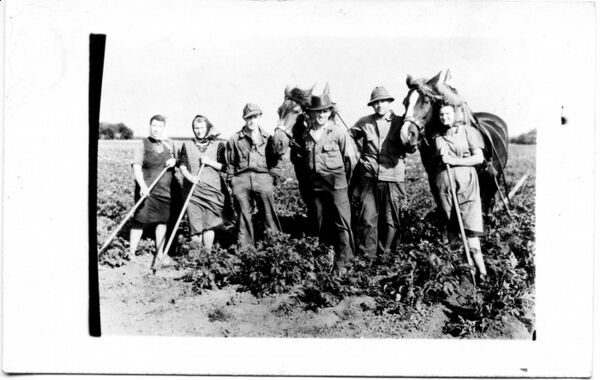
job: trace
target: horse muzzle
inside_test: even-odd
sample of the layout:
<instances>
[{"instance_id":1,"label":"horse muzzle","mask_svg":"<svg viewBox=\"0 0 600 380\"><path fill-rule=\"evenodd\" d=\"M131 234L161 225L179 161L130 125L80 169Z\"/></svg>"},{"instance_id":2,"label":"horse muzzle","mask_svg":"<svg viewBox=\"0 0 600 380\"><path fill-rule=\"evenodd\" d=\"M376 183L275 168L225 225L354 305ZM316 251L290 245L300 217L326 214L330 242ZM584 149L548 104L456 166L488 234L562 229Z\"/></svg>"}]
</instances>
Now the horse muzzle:
<instances>
[{"instance_id":1,"label":"horse muzzle","mask_svg":"<svg viewBox=\"0 0 600 380\"><path fill-rule=\"evenodd\" d=\"M401 144L404 146L410 147L414 149L418 146L419 142L420 131L417 124L411 120L406 120L401 128L400 135Z\"/></svg>"}]
</instances>

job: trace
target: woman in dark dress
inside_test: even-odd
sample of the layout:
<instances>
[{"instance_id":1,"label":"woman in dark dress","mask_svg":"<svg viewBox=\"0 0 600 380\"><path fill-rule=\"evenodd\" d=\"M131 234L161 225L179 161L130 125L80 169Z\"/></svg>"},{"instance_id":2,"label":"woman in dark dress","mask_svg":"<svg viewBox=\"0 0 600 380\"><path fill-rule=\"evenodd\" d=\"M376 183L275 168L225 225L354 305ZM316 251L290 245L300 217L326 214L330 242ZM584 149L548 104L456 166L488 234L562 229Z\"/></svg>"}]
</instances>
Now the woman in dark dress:
<instances>
[{"instance_id":1,"label":"woman in dark dress","mask_svg":"<svg viewBox=\"0 0 600 380\"><path fill-rule=\"evenodd\" d=\"M209 251L212 247L215 235L214 229L224 223L227 188L220 174L225 169L224 160L225 143L218 139L218 134L211 134L213 126L207 118L201 115L196 115L192 122L192 127L195 137L192 141L184 141L179 156L179 167L184 178L184 189L186 193L190 191L192 184L197 183L187 208L187 212L192 240L201 244ZM197 179L196 177L202 164L206 165Z\"/></svg>"},{"instance_id":2,"label":"woman in dark dress","mask_svg":"<svg viewBox=\"0 0 600 380\"><path fill-rule=\"evenodd\" d=\"M175 262L164 252L165 239L167 224L170 220L171 208L171 187L174 180L174 167L176 162L174 145L163 138L166 121L165 117L161 115L155 115L150 120L150 136L142 140L140 147L134 151L134 159L132 165L136 183L135 194L136 202L141 196L148 195L141 205L136 211L133 217L134 224L130 232L130 256L133 257L143 234L143 229L149 227L155 227L156 256L155 265L170 265ZM150 192L148 187L159 175L165 167L169 168Z\"/></svg>"}]
</instances>

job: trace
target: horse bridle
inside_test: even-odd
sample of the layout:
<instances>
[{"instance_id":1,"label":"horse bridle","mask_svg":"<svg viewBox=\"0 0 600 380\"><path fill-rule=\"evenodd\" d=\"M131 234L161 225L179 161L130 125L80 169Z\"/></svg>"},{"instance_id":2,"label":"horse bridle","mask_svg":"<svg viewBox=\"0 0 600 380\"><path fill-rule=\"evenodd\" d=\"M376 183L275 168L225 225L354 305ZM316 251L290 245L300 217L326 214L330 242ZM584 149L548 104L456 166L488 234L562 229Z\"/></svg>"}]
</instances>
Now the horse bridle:
<instances>
[{"instance_id":1,"label":"horse bridle","mask_svg":"<svg viewBox=\"0 0 600 380\"><path fill-rule=\"evenodd\" d=\"M422 134L424 130L424 124L420 123L416 120L413 118L406 118L405 117L404 122L407 122L415 126L420 134Z\"/></svg>"},{"instance_id":2,"label":"horse bridle","mask_svg":"<svg viewBox=\"0 0 600 380\"><path fill-rule=\"evenodd\" d=\"M409 123L415 126L420 136L422 136L422 137L419 144L424 141L425 145L429 145L429 142L428 142L424 132L425 132L425 124L417 120L412 117L408 117L410 118L404 118L404 123ZM428 97L428 95L424 93L425 92L419 90L419 87L414 87L416 88L411 88L412 90L417 91L420 95L424 97Z\"/></svg>"}]
</instances>

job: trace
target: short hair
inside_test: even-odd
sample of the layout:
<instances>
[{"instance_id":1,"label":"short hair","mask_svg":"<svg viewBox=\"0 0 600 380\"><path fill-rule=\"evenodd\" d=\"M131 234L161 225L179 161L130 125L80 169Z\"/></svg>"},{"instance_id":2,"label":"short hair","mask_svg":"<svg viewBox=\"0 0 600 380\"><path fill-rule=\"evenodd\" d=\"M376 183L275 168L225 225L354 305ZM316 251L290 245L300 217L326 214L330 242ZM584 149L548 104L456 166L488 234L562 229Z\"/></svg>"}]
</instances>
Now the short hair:
<instances>
[{"instance_id":1,"label":"short hair","mask_svg":"<svg viewBox=\"0 0 600 380\"><path fill-rule=\"evenodd\" d=\"M452 107L455 112L458 110L459 106L459 105L449 101L445 100L440 103L440 110L444 107Z\"/></svg>"},{"instance_id":2,"label":"short hair","mask_svg":"<svg viewBox=\"0 0 600 380\"><path fill-rule=\"evenodd\" d=\"M165 123L166 123L166 117L162 115L158 114L151 117L150 120L149 124L150 124L155 120Z\"/></svg>"}]
</instances>

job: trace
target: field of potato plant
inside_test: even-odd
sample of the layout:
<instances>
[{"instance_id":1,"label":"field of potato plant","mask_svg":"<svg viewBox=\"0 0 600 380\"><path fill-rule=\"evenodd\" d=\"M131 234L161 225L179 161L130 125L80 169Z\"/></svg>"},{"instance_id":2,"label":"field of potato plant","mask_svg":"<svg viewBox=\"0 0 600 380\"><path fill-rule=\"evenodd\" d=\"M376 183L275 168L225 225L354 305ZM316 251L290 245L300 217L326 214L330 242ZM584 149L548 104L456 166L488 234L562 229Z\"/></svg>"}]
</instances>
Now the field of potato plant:
<instances>
[{"instance_id":1,"label":"field of potato plant","mask_svg":"<svg viewBox=\"0 0 600 380\"><path fill-rule=\"evenodd\" d=\"M143 241L134 258L128 254L128 226L124 228L109 248L99 256L99 273L102 329L104 334L225 336L326 337L434 338L493 338L532 339L535 332L534 316L535 284L535 145L511 145L506 173L510 189L526 173L529 179L513 199L512 219L499 202L481 244L491 278L473 290L466 279L469 275L461 245L448 247L433 220L433 201L417 153L408 157L408 210L403 214L402 238L390 263L368 265L358 259L353 270L343 279L331 273L331 252L314 238L306 236L305 209L298 192L292 169L288 167L285 180L278 184L275 195L277 209L284 232L262 237L255 250L237 250L233 247L234 235L232 225L227 225L217 232L218 247L209 252L202 251L190 241L185 217L171 253L178 263L177 267L153 272L149 269L155 244L150 237ZM132 205L134 184L131 165L133 146L140 141L99 141L97 235L99 248Z\"/></svg>"}]
</instances>

